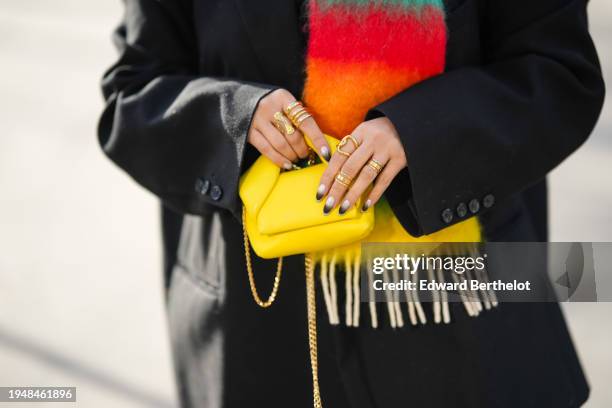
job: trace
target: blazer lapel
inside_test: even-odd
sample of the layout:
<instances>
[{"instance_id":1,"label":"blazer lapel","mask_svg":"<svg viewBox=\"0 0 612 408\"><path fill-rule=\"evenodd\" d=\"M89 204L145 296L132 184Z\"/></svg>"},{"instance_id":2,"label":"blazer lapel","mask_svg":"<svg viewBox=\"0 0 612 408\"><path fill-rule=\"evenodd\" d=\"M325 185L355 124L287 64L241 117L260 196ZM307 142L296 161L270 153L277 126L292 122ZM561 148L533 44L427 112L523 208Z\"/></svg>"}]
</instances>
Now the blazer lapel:
<instances>
[{"instance_id":1,"label":"blazer lapel","mask_svg":"<svg viewBox=\"0 0 612 408\"><path fill-rule=\"evenodd\" d=\"M237 5L240 17L245 26L260 69L264 76L264 80L270 84L287 87L298 99L301 95L304 78L304 36L301 25L299 5L293 0L234 0Z\"/></svg>"}]
</instances>

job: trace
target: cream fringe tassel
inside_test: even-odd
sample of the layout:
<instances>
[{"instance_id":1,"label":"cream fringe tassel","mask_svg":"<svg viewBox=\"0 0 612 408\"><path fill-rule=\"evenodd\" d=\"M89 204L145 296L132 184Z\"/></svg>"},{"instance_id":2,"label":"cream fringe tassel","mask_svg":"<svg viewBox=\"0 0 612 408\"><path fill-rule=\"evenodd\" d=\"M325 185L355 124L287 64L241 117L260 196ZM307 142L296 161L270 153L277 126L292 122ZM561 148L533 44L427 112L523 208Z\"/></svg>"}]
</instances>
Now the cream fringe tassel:
<instances>
[{"instance_id":1,"label":"cream fringe tassel","mask_svg":"<svg viewBox=\"0 0 612 408\"><path fill-rule=\"evenodd\" d=\"M360 323L361 300L360 271L362 264L358 254L344 256L344 324L349 327L359 327ZM324 302L330 324L338 326L341 322L338 301L338 288L336 276L338 258L336 254L330 256L326 253L318 261ZM459 291L458 295L468 316L475 317L485 310L489 310L499 305L495 292L491 290L485 290L473 291L469 289ZM427 317L417 291L404 290L405 312L410 325L415 326L428 323ZM389 325L393 328L399 328L404 327L405 323L402 307L401 291L384 291ZM433 322L437 324L442 323L448 324L451 320L448 296L446 291L433 290L431 301L433 316ZM367 262L368 296L369 322L372 328L379 328L378 308L374 296L372 266ZM468 270L463 274L451 273L453 281L457 283L472 279L477 279L485 284L489 282L487 270ZM427 280L445 283L443 271L439 270L427 269ZM400 272L395 268L391 272L384 270L383 279L388 282L390 272L394 281L400 281ZM409 280L417 284L420 272L411 274L407 271L403 271L402 279Z\"/></svg>"}]
</instances>

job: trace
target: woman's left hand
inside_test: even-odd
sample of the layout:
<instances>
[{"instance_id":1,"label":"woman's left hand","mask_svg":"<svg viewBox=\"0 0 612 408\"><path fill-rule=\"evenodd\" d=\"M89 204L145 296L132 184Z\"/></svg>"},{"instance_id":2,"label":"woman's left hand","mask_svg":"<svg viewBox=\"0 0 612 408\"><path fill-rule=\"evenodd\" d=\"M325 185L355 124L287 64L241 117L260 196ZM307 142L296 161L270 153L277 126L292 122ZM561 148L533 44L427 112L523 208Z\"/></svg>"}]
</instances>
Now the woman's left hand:
<instances>
[{"instance_id":1,"label":"woman's left hand","mask_svg":"<svg viewBox=\"0 0 612 408\"><path fill-rule=\"evenodd\" d=\"M350 156L344 155L336 151L333 155L326 170L321 179L316 195L317 201L327 196L323 213L327 214L340 204L339 213L343 214L355 204L373 182L374 185L362 207L363 212L374 205L381 197L394 178L407 164L405 152L396 129L389 119L384 117L362 122L351 134L359 146L357 147L349 140L341 149ZM352 181L348 187L339 182L335 176L341 172ZM380 170L378 164L383 167ZM374 163L369 162L374 159Z\"/></svg>"}]
</instances>

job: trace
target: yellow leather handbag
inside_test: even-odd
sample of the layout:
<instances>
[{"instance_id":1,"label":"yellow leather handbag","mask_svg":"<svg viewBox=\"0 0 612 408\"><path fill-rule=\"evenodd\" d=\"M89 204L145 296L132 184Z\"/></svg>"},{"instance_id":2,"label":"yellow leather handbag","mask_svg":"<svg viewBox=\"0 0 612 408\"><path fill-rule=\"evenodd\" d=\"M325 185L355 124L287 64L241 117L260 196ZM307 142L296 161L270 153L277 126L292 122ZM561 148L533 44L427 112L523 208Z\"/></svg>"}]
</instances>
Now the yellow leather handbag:
<instances>
[{"instance_id":1,"label":"yellow leather handbag","mask_svg":"<svg viewBox=\"0 0 612 408\"><path fill-rule=\"evenodd\" d=\"M244 227L254 251L260 257L269 259L298 254L306 254L339 247L361 240L371 232L374 226L374 210L361 212L362 199L342 216L335 210L325 216L323 212L324 203L316 201L315 194L321 177L327 165L321 157L318 163L287 171L283 171L265 156L260 156L240 179L239 194L243 203ZM326 136L332 152L337 148L338 141L332 137Z\"/></svg>"}]
</instances>

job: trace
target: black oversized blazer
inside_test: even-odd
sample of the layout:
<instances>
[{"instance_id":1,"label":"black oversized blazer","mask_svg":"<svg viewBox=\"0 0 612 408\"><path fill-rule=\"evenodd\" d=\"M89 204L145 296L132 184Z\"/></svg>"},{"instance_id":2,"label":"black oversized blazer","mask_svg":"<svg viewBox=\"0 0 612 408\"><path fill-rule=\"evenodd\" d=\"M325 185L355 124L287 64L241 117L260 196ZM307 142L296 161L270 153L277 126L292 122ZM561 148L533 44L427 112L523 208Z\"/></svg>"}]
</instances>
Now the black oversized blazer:
<instances>
[{"instance_id":1,"label":"black oversized blazer","mask_svg":"<svg viewBox=\"0 0 612 408\"><path fill-rule=\"evenodd\" d=\"M226 390L245 385L227 372L246 371L250 361L238 337L261 326L278 331L277 323L286 324L278 310L265 317L251 311L244 276L244 261L240 244L238 181L241 173L257 155L245 141L251 118L259 100L274 88L286 88L299 98L304 82L304 57L306 38L300 0L126 0L126 15L114 38L121 57L104 76L103 90L107 103L99 124L99 140L107 156L163 201L167 268L174 266L178 232L184 214L200 215L201 254L205 267L195 272L200 282L225 294L221 303L218 296L201 315L207 330L222 330L226 340L216 349L201 339L196 344L213 348L224 369L222 401L239 403L239 396ZM480 216L487 239L502 241L542 241L547 239L546 174L584 142L596 122L603 100L604 88L597 56L588 32L585 0L446 0L449 36L446 72L412 87L373 108L372 114L384 114L396 125L408 158L408 168L395 179L386 196L403 226L414 235L429 234L473 215ZM427 328L409 338L425 347L433 339L447 338L452 348L466 336L472 338L462 365L465 370L434 379L449 390L448 398L424 389L414 390L409 401L454 406L574 406L586 398L586 386L557 307L517 305L498 312L496 319L478 318L479 323L457 322L451 333L431 337ZM382 407L387 383L373 378L361 383L357 362L377 366L367 355L355 360L340 341L336 352L342 356L339 370L344 386L360 396L355 404L373 400ZM302 332L295 340L267 340L261 348L277 346L288 351L273 361L294 372L292 351L304 352ZM188 348L176 334L179 374L185 383L198 377L186 367L201 354L185 352ZM419 368L446 357L456 365L458 356L441 353L412 367L416 378L425 378ZM298 302L278 300L283 313L303 313L303 298ZM307 371L300 386L287 382L283 387L298 396L308 392ZM476 339L478 334L495 337L501 355ZM470 391L469 375L475 375L488 386ZM348 343L378 341L366 333ZM217 321L209 317L213 310L230 317ZM300 262L289 260L287 268L301 270ZM457 209L463 203L471 208L463 217ZM242 315L242 323L236 325L233 313ZM510 370L508 376L497 373L494 368ZM362 388L372 391L365 396L360 394ZM388 348L389 353L402 349Z\"/></svg>"}]
</instances>

